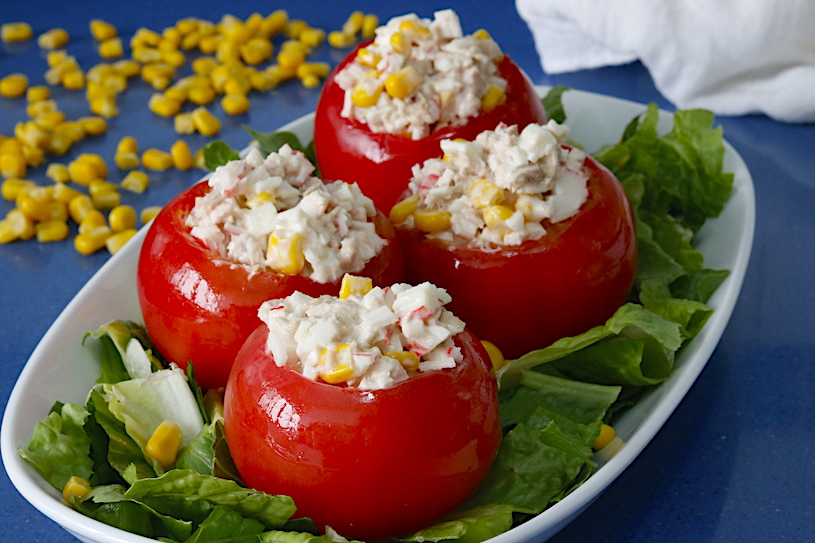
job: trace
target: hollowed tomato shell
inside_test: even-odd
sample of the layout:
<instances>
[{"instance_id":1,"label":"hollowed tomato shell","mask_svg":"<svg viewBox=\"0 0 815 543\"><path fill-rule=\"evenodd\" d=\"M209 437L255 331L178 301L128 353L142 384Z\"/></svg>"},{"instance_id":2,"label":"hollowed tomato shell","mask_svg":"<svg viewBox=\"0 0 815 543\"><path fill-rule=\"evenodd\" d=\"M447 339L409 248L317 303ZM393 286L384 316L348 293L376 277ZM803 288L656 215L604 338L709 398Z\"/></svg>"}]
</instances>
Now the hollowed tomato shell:
<instances>
[{"instance_id":1,"label":"hollowed tomato shell","mask_svg":"<svg viewBox=\"0 0 815 543\"><path fill-rule=\"evenodd\" d=\"M320 283L301 275L286 275L268 271L252 272L246 267L225 262L200 240L192 236L184 222L197 198L210 190L206 182L201 182L183 192L166 205L150 225L141 250L137 274L137 292L146 327L160 353L170 361L184 368L192 361L199 385L204 389L224 387L235 357L244 341L261 322L257 316L258 307L266 300L285 297L297 290L312 296L339 294L340 282ZM375 219L377 233L389 242L358 274L372 278L375 285L386 286L403 280L402 259L393 229L386 217L379 213Z\"/></svg>"},{"instance_id":2,"label":"hollowed tomato shell","mask_svg":"<svg viewBox=\"0 0 815 543\"><path fill-rule=\"evenodd\" d=\"M428 281L446 289L453 299L448 306L481 339L494 342L508 359L516 358L532 350L545 347L562 337L577 335L605 322L626 300L633 285L637 262L636 234L633 215L623 188L614 175L588 155L584 163L584 170L588 175L588 199L575 216L555 224L544 224L547 234L540 239L527 241L518 246L508 246L489 251L427 239L422 232L399 227L397 232L405 260L407 280L412 283Z\"/></svg>"},{"instance_id":3,"label":"hollowed tomato shell","mask_svg":"<svg viewBox=\"0 0 815 543\"><path fill-rule=\"evenodd\" d=\"M292 496L297 509L296 516L311 517L321 528L327 524L346 537L373 540L395 536L428 526L463 502L481 483L495 458L501 437L496 388L488 356L480 342L467 330L453 338L465 357L455 368L420 373L389 388L368 391L311 381L285 366L278 367L266 349L267 328L263 325L250 336L234 364L225 393L225 433L235 465L248 486L268 493Z\"/></svg>"},{"instance_id":4,"label":"hollowed tomato shell","mask_svg":"<svg viewBox=\"0 0 815 543\"><path fill-rule=\"evenodd\" d=\"M341 117L345 91L335 82L335 75L356 56L356 49L327 78L316 109L314 128L314 140L318 163L325 178L358 183L362 191L373 200L377 207L387 214L407 187L413 165L420 164L428 159L441 157L440 140L460 138L472 140L481 132L494 129L502 122L508 125L518 125L520 130L530 123L545 123L547 119L542 103L531 81L507 55L498 64L500 75L507 80L506 101L490 112L481 114L468 120L464 125L439 129L422 139L414 140L408 136L372 132L365 123Z\"/></svg>"}]
</instances>

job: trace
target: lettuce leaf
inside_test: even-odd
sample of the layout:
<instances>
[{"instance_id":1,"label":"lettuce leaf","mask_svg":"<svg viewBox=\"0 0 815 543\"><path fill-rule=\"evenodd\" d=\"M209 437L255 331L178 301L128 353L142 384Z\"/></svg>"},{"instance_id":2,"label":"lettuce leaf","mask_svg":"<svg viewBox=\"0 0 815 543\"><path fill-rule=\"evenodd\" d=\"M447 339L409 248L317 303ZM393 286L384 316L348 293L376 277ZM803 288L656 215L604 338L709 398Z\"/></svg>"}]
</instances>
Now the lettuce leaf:
<instances>
[{"instance_id":1,"label":"lettuce leaf","mask_svg":"<svg viewBox=\"0 0 815 543\"><path fill-rule=\"evenodd\" d=\"M499 535L510 529L513 521L513 506L489 504L454 513L439 523L399 539L405 541L418 543L435 542L454 539L460 543L478 543Z\"/></svg>"}]
</instances>

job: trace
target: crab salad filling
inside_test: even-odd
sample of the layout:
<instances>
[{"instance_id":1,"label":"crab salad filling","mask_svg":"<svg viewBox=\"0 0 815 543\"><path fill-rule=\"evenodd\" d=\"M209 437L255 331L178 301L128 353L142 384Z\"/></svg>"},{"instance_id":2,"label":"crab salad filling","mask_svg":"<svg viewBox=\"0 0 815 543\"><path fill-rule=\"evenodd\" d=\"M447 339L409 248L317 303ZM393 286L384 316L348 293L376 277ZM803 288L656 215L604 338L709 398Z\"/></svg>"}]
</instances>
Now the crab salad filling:
<instances>
[{"instance_id":1,"label":"crab salad filling","mask_svg":"<svg viewBox=\"0 0 815 543\"><path fill-rule=\"evenodd\" d=\"M297 291L286 298L267 301L260 307L258 315L268 328L267 350L279 367L287 366L310 380L367 390L387 388L422 372L455 367L462 359L461 349L454 344L453 336L464 330L464 323L443 306L452 300L446 290L426 282L415 286L399 283L386 288L374 287L342 297L322 296L315 298Z\"/></svg>"},{"instance_id":2,"label":"crab salad filling","mask_svg":"<svg viewBox=\"0 0 815 543\"><path fill-rule=\"evenodd\" d=\"M587 155L583 151L563 145L570 131L567 126L550 121L545 125L530 124L519 133L516 126L499 125L494 131L484 131L473 141L442 140L441 145L444 155L441 159L430 159L414 166L408 189L409 195L397 204L391 212L392 222L423 231L429 237L452 244L463 245L489 250L496 247L521 245L525 241L539 239L546 234L544 222L557 223L575 215L588 198L588 178L582 167Z\"/></svg>"},{"instance_id":3,"label":"crab salad filling","mask_svg":"<svg viewBox=\"0 0 815 543\"><path fill-rule=\"evenodd\" d=\"M185 220L193 236L201 240L224 261L248 267L252 272L269 271L292 275L299 274L321 283L337 282L345 273L360 271L388 242L377 234L373 221L376 212L373 202L361 193L357 185L340 181L326 182L311 175L315 168L303 153L285 145L277 152L269 154L265 159L257 149L250 150L244 159L231 161L217 168L208 181L210 192L198 198Z\"/></svg>"},{"instance_id":4,"label":"crab salad filling","mask_svg":"<svg viewBox=\"0 0 815 543\"><path fill-rule=\"evenodd\" d=\"M501 49L486 31L480 30L471 35L464 36L458 15L451 9L436 11L432 20L409 14L393 18L386 25L378 27L372 43L358 50L356 57L337 74L335 81L346 92L341 116L365 123L374 133L407 134L413 139L422 139L438 128L461 125L481 112L491 110L504 99L507 83L499 74L497 65L503 57Z\"/></svg>"}]
</instances>

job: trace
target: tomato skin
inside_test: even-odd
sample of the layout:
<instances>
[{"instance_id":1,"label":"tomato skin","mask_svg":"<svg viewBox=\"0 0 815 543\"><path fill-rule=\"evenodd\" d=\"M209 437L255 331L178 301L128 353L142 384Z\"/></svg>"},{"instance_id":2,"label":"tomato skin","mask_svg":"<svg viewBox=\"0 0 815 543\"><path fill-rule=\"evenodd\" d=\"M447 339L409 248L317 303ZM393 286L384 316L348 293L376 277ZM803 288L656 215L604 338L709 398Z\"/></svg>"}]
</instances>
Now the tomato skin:
<instances>
[{"instance_id":1,"label":"tomato skin","mask_svg":"<svg viewBox=\"0 0 815 543\"><path fill-rule=\"evenodd\" d=\"M204 389L225 387L233 360L245 339L261 322L257 316L258 307L266 300L285 297L297 290L313 296L338 294L340 282L322 284L301 275L285 275L268 271L251 274L246 267L226 263L191 234L184 221L198 197L210 190L206 182L201 182L181 193L165 206L150 226L141 250L137 273L137 291L146 327L160 353L183 368L192 360L199 385ZM376 220L378 234L390 242L358 274L371 277L375 285L389 285L403 279L403 264L395 234L387 218L378 213Z\"/></svg>"},{"instance_id":2,"label":"tomato skin","mask_svg":"<svg viewBox=\"0 0 815 543\"><path fill-rule=\"evenodd\" d=\"M428 159L441 157L440 140L460 138L471 140L485 130L493 130L502 122L508 125L518 124L519 130L531 123L545 123L547 119L542 103L529 79L507 55L498 65L500 75L507 80L506 102L488 113L469 119L465 125L441 129L422 139L414 140L407 136L372 132L363 122L340 117L345 93L335 81L336 74L356 57L356 49L335 69L326 81L316 109L314 128L314 140L318 163L324 176L349 182L357 182L363 192L386 214L406 189L412 167Z\"/></svg>"},{"instance_id":3,"label":"tomato skin","mask_svg":"<svg viewBox=\"0 0 815 543\"><path fill-rule=\"evenodd\" d=\"M403 251L408 282L430 281L447 290L454 300L447 307L466 323L478 337L496 344L508 359L516 358L532 350L542 348L562 337L577 335L605 322L625 301L633 284L637 260L636 236L633 215L623 189L616 177L588 155L583 166L589 177L587 201L575 216L555 224L545 224L547 233L543 238L489 252L427 240L421 232L397 227L397 234Z\"/></svg>"},{"instance_id":4,"label":"tomato skin","mask_svg":"<svg viewBox=\"0 0 815 543\"><path fill-rule=\"evenodd\" d=\"M265 492L292 496L299 516L310 516L321 528L327 524L346 537L368 540L387 538L425 527L463 502L478 487L495 459L501 436L495 381L486 351L468 329L454 338L465 358L454 368L423 373L383 390L366 391L311 381L287 367L278 367L264 347L269 330L263 325L251 335L237 357L225 393L225 433L235 465L248 486Z\"/></svg>"}]
</instances>

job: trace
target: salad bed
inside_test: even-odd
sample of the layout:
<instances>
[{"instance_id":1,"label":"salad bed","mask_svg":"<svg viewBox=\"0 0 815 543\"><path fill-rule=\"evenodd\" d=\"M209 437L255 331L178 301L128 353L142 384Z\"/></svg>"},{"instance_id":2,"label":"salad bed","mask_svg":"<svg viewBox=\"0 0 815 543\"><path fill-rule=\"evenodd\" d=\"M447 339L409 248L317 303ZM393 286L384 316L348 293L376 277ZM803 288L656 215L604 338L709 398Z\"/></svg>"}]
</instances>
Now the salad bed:
<instances>
[{"instance_id":1,"label":"salad bed","mask_svg":"<svg viewBox=\"0 0 815 543\"><path fill-rule=\"evenodd\" d=\"M713 115L701 111L676 112L674 130L662 138L656 133L657 107L651 106L628 126L620 143L601 150L596 156L616 173L626 188L638 219L640 266L631 304L624 305L606 324L574 338L567 338L513 361L498 372L505 437L498 459L483 486L455 517L405 538L418 541L458 538L477 542L502 532L562 498L590 475L594 464L591 448L602 421L613 421L616 414L635 401L645 388L662 382L670 375L677 351L702 328L712 311L704 304L728 272L705 269L700 255L690 243L706 217L718 215L731 191L732 175L721 172L723 149L720 129L711 129ZM96 485L88 497L73 506L92 517L133 532L176 541L197 541L257 539L269 541L317 538L307 519L289 520L295 511L289 499L258 494L241 487L229 462L220 427L220 406L216 392L204 394L175 370L164 369L157 357L143 356L152 346L137 325L118 323L92 333L103 344L103 374L85 406L57 404L47 418L37 426L33 441L22 454L54 487L61 489L68 476L84 474ZM134 414L143 413L141 404L153 402L123 392L134 379L148 379L193 398L185 408L201 417L203 430L185 449L175 470L151 474L137 441L113 413L118 408ZM126 400L112 408L110 399L118 390Z\"/></svg>"}]
</instances>

